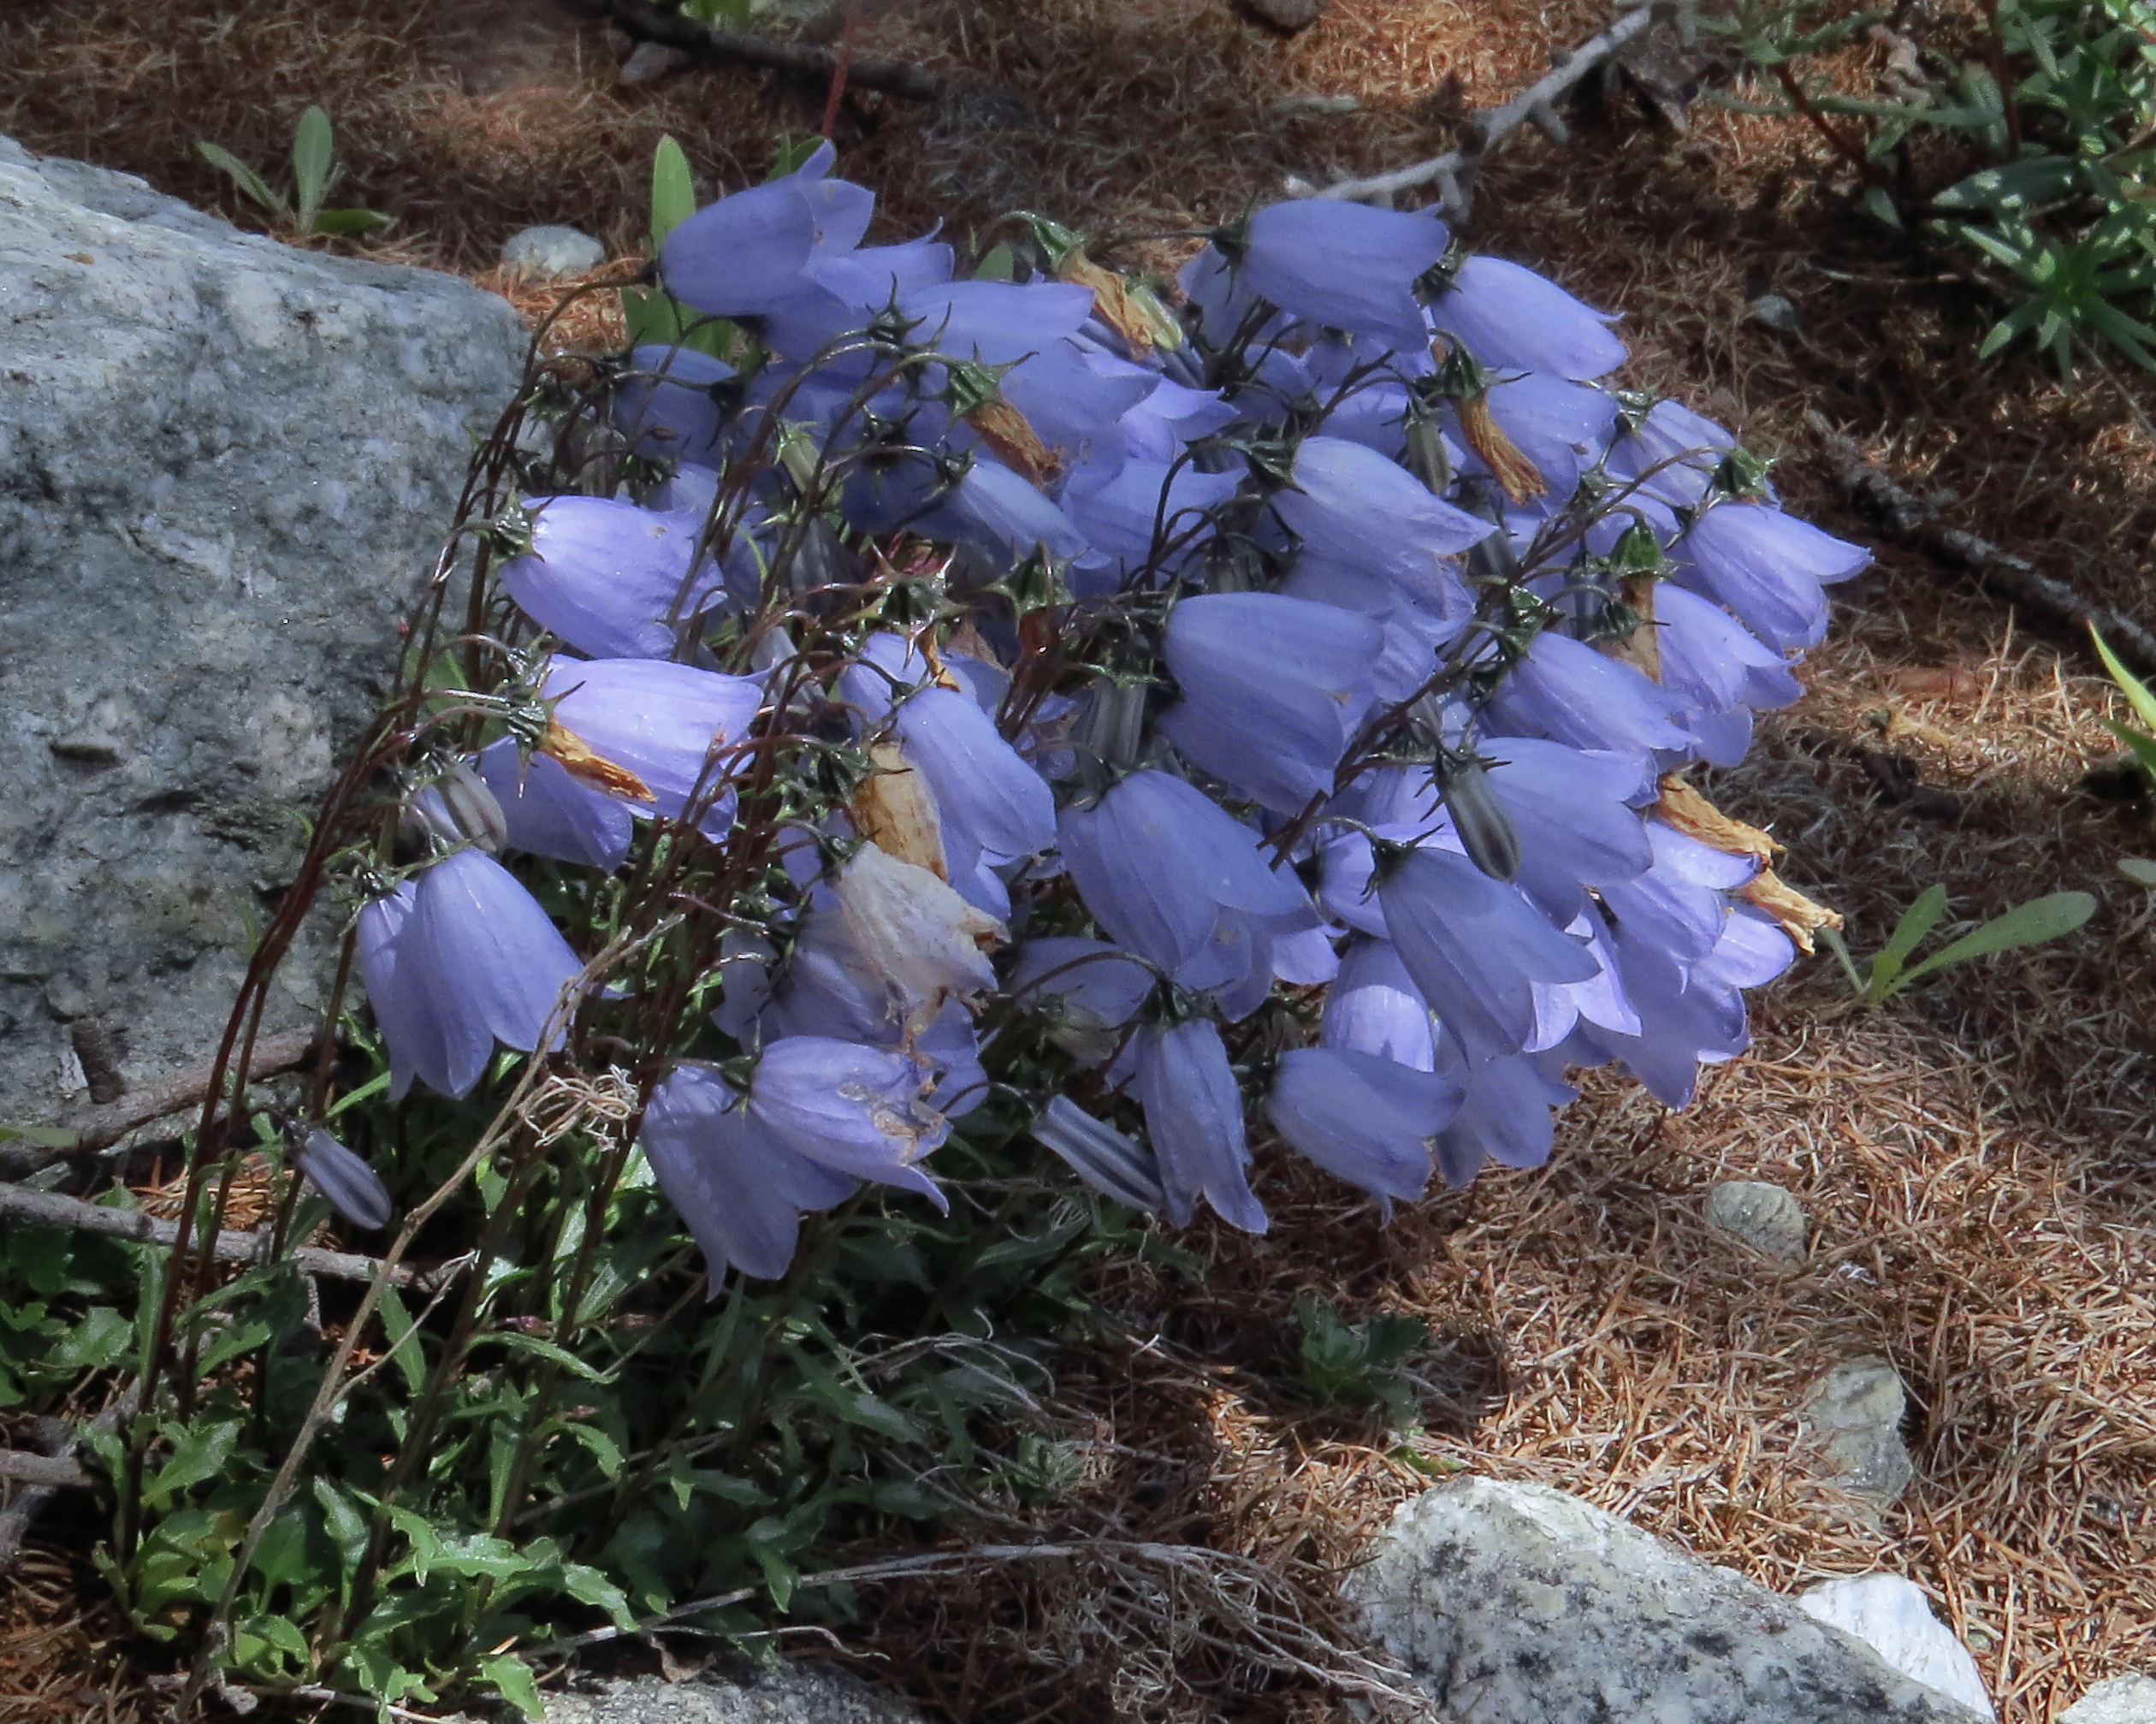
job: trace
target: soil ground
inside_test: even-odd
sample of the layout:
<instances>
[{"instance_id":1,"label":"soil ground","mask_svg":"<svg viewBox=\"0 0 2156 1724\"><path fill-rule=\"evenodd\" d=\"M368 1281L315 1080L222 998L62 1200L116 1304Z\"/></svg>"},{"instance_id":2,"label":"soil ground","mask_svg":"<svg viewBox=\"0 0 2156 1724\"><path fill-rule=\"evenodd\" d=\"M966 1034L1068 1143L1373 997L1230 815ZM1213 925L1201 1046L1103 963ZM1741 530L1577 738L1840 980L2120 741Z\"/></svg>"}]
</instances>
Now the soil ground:
<instances>
[{"instance_id":1,"label":"soil ground","mask_svg":"<svg viewBox=\"0 0 2156 1724\"><path fill-rule=\"evenodd\" d=\"M2109 696L2081 642L2049 633L1914 553L1883 548L1807 668L1808 699L1763 726L1754 759L1710 787L1731 812L1774 829L1795 882L1845 911L1860 955L1934 881L1968 923L2040 892L2085 887L2101 907L2081 937L1958 972L1877 1013L1858 1010L1823 956L1760 1000L1757 1048L1673 1116L1623 1084L1590 1080L1545 1171L1494 1174L1380 1227L1276 1176L1270 1240L1197 1233L1211 1303L1169 1309L1141 1278L1126 1302L1160 1341L1073 1387L1118 1443L1177 1459L1176 1483L1142 1492L1108 1462L1092 1488L1134 1538L1175 1523L1318 1585L1430 1471L1460 1465L1571 1490L1780 1590L1881 1567L1912 1577L1971 1647L2009 1724L2042 1724L2097 1679L2156 1663L2156 1311L2149 1285L2156 1168L2147 1105L2156 918L2115 863L2154 846L2145 816L2084 793ZM1799 510L1845 537L1872 536L1831 493L1817 424L1833 426L1952 518L2096 600L2156 620L2155 385L2093 369L2068 388L2026 357L1974 360L1994 305L1854 216L1833 157L1804 126L1699 105L1683 136L1613 111L1567 146L1524 137L1484 175L1468 237L1626 313L1630 385L1671 393L1740 430ZM117 166L246 222L228 186L192 153L198 137L272 162L309 101L333 112L355 200L396 215L387 253L489 280L501 240L527 222L567 222L635 254L652 145L672 133L712 193L761 178L778 132L814 128L825 88L732 67L621 86L619 41L542 1L21 0L0 19L0 129L32 148ZM1188 232L1304 178L1393 166L1443 148L1458 113L1502 100L1606 19L1584 0L1337 0L1316 29L1283 42L1209 0L903 0L864 20L858 41L1016 92L1029 123L992 124L1010 103L938 113L871 94L842 116L842 170L879 188L888 237L943 222L984 242L1010 209L1037 208L1101 234L1111 259L1166 264ZM1430 1321L1430 1428L1410 1449L1270 1402L1248 1361L1268 1356L1300 1289ZM1025 1648L1065 1603L992 1578L967 1591L892 1597L879 1645L900 1684L957 1717L1081 1716ZM51 1544L0 1607L0 1720L127 1716L133 1703L93 1656L110 1641ZM1867 1515L1817 1487L1798 1440L1804 1390L1833 1363L1871 1353L1888 1357L1910 1386L1916 1484L1884 1514ZM1798 1193L1814 1230L1803 1263L1772 1268L1703 1228L1705 1193L1726 1177L1772 1179ZM1121 1695L1145 1716L1271 1716L1292 1702L1222 1654L1172 1680L1133 1672ZM1864 753L1899 755L1954 804L1943 821L1879 796ZM1768 292L1795 307L1801 334L1777 333L1746 314ZM1311 96L1356 98L1351 114L1279 104ZM1866 48L1840 67L1859 86L1885 62Z\"/></svg>"}]
</instances>

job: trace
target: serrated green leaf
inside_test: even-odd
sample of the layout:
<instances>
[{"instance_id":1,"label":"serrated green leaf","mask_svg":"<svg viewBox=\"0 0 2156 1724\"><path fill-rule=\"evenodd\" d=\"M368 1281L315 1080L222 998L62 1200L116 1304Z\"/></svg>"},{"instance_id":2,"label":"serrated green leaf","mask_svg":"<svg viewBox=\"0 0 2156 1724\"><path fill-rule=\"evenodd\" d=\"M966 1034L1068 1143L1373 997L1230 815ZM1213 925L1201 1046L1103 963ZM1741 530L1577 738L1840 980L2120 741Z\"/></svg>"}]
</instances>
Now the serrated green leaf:
<instances>
[{"instance_id":1,"label":"serrated green leaf","mask_svg":"<svg viewBox=\"0 0 2156 1724\"><path fill-rule=\"evenodd\" d=\"M234 1420L181 1427L174 1436L171 1454L162 1467L144 1484L145 1499L160 1504L170 1502L181 1492L219 1476L225 1471L240 1433L240 1422Z\"/></svg>"},{"instance_id":2,"label":"serrated green leaf","mask_svg":"<svg viewBox=\"0 0 2156 1724\"><path fill-rule=\"evenodd\" d=\"M475 1345L496 1344L544 1359L584 1380L600 1383L613 1381L613 1373L599 1370L551 1341L512 1330L500 1330L480 1337Z\"/></svg>"}]
</instances>

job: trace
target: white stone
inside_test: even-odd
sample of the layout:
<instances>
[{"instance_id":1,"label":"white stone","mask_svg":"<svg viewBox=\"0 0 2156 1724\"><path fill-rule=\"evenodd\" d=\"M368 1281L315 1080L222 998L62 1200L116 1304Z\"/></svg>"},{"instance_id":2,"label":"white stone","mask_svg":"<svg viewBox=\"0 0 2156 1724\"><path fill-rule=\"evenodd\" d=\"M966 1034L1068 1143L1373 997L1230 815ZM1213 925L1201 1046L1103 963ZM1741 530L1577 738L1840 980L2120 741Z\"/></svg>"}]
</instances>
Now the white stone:
<instances>
[{"instance_id":1,"label":"white stone","mask_svg":"<svg viewBox=\"0 0 2156 1724\"><path fill-rule=\"evenodd\" d=\"M774 1668L671 1684L653 1677L605 1680L584 1691L545 1695L545 1724L921 1724L919 1715L905 1704L875 1691L849 1674L819 1665L782 1664Z\"/></svg>"},{"instance_id":2,"label":"white stone","mask_svg":"<svg viewBox=\"0 0 2156 1724\"><path fill-rule=\"evenodd\" d=\"M119 1074L133 1087L198 1062L213 1050L244 969L247 923L291 877L298 824L388 684L397 655L394 626L447 530L471 447L516 388L524 337L508 304L449 275L295 249L239 231L125 175L27 152L0 138L0 1120L50 1121L70 1099L69 1018L90 1017L120 1040ZM297 1027L299 1000L334 964L335 922L304 940L265 1030Z\"/></svg>"},{"instance_id":3,"label":"white stone","mask_svg":"<svg viewBox=\"0 0 2156 1724\"><path fill-rule=\"evenodd\" d=\"M1401 1507L1368 1561L1348 1577L1342 1591L1371 1632L1427 1690L1445 1724L1608 1724L1612 1719L1661 1724L1977 1724L1987 1715L1891 1668L1859 1638L1814 1620L1792 1601L1670 1546L1613 1515L1550 1488L1464 1476L1433 1487Z\"/></svg>"},{"instance_id":4,"label":"white stone","mask_svg":"<svg viewBox=\"0 0 2156 1724\"><path fill-rule=\"evenodd\" d=\"M1934 1614L1923 1591L1900 1576L1879 1573L1833 1579L1807 1590L1798 1600L1808 1614L1862 1638L1889 1664L1914 1679L1988 1714L1995 1711L1972 1654Z\"/></svg>"},{"instance_id":5,"label":"white stone","mask_svg":"<svg viewBox=\"0 0 2156 1724\"><path fill-rule=\"evenodd\" d=\"M1804 1214L1795 1195L1778 1185L1759 1181L1729 1181L1715 1185L1709 1194L1706 1217L1709 1228L1774 1259L1790 1262L1804 1256L1807 1232Z\"/></svg>"},{"instance_id":6,"label":"white stone","mask_svg":"<svg viewBox=\"0 0 2156 1724\"><path fill-rule=\"evenodd\" d=\"M2054 1724L2156 1724L2156 1680L2141 1674L2130 1674L2099 1683L2074 1704L2058 1715Z\"/></svg>"},{"instance_id":7,"label":"white stone","mask_svg":"<svg viewBox=\"0 0 2156 1724\"><path fill-rule=\"evenodd\" d=\"M505 243L500 258L506 270L530 279L545 281L572 280L590 274L606 261L605 249L599 241L577 229L562 226L534 226L519 230Z\"/></svg>"}]
</instances>

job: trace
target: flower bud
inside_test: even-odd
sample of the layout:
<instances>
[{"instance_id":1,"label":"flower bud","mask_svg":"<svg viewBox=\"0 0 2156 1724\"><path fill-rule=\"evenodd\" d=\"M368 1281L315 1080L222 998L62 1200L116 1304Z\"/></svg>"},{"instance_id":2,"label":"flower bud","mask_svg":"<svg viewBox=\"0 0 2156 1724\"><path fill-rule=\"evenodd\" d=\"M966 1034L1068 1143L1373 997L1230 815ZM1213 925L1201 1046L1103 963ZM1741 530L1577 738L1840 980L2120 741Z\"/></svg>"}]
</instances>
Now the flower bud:
<instances>
[{"instance_id":1,"label":"flower bud","mask_svg":"<svg viewBox=\"0 0 2156 1724\"><path fill-rule=\"evenodd\" d=\"M1521 847L1513 821L1495 792L1483 764L1470 755L1441 755L1435 771L1437 785L1467 856L1485 875L1502 881L1513 879L1521 863Z\"/></svg>"},{"instance_id":2,"label":"flower bud","mask_svg":"<svg viewBox=\"0 0 2156 1724\"><path fill-rule=\"evenodd\" d=\"M438 779L408 798L399 825L409 838L432 848L448 850L472 847L497 854L507 839L507 821L498 798L468 761L457 761Z\"/></svg>"},{"instance_id":3,"label":"flower bud","mask_svg":"<svg viewBox=\"0 0 2156 1724\"><path fill-rule=\"evenodd\" d=\"M324 1129L317 1127L295 1141L291 1156L299 1170L342 1217L358 1228L372 1230L387 1225L392 1215L392 1200L382 1181L366 1162Z\"/></svg>"},{"instance_id":4,"label":"flower bud","mask_svg":"<svg viewBox=\"0 0 2156 1724\"><path fill-rule=\"evenodd\" d=\"M1062 1095L1056 1095L1031 1124L1032 1137L1069 1165L1087 1184L1126 1206L1158 1214L1167 1206L1158 1162L1151 1148L1089 1115Z\"/></svg>"}]
</instances>

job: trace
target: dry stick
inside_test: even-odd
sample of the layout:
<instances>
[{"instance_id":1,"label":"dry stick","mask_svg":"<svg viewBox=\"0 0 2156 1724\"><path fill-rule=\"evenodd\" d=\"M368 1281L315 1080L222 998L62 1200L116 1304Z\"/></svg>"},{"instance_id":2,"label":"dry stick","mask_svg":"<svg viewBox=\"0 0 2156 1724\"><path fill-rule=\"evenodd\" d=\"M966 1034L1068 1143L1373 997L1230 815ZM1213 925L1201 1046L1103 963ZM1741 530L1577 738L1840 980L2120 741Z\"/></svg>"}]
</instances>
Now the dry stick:
<instances>
[{"instance_id":1,"label":"dry stick","mask_svg":"<svg viewBox=\"0 0 2156 1724\"><path fill-rule=\"evenodd\" d=\"M74 1142L62 1147L14 1143L0 1148L0 1167L21 1174L52 1162L105 1148L136 1127L199 1105L214 1079L214 1064L204 1063L62 1122L59 1129L73 1134ZM258 1078L293 1069L304 1063L317 1038L313 1031L297 1031L261 1040L255 1047L248 1068L249 1077Z\"/></svg>"},{"instance_id":2,"label":"dry stick","mask_svg":"<svg viewBox=\"0 0 2156 1724\"><path fill-rule=\"evenodd\" d=\"M642 0L610 0L607 10L614 22L635 37L673 47L696 56L724 58L774 69L829 77L838 74L843 56L834 49L702 23ZM882 56L854 55L844 56L846 83L917 102L933 104L943 100L955 87L951 81L918 64Z\"/></svg>"},{"instance_id":3,"label":"dry stick","mask_svg":"<svg viewBox=\"0 0 2156 1724\"><path fill-rule=\"evenodd\" d=\"M1579 45L1561 64L1505 104L1471 116L1460 127L1465 140L1460 147L1410 166L1367 178L1343 180L1319 188L1293 180L1288 188L1292 195L1361 201L1386 198L1394 193L1434 183L1439 187L1446 212L1464 222L1471 212L1473 181L1488 151L1522 124L1533 122L1561 143L1568 136L1555 107L1584 76L1647 27L1665 9L1660 0L1644 0L1608 28Z\"/></svg>"},{"instance_id":4,"label":"dry stick","mask_svg":"<svg viewBox=\"0 0 2156 1724\"><path fill-rule=\"evenodd\" d=\"M69 1457L0 1448L0 1479L50 1488L86 1488L92 1483L91 1475Z\"/></svg>"},{"instance_id":5,"label":"dry stick","mask_svg":"<svg viewBox=\"0 0 2156 1724\"><path fill-rule=\"evenodd\" d=\"M1968 573L1981 585L2041 618L2080 635L2092 625L2100 629L2118 655L2137 672L2156 674L2156 636L2139 621L2113 607L2088 601L2069 586L1975 533L1942 524L1938 509L1899 484L1821 415L1813 411L1806 417L1824 447L1833 477L1852 504L1891 539L1916 548L1938 563Z\"/></svg>"},{"instance_id":6,"label":"dry stick","mask_svg":"<svg viewBox=\"0 0 2156 1724\"><path fill-rule=\"evenodd\" d=\"M169 1248L178 1238L179 1223L136 1210L104 1207L62 1194L0 1181L0 1217L30 1224L88 1231ZM289 1253L289 1259L302 1274L363 1283L370 1281L384 1265L373 1258L303 1246ZM226 1230L217 1234L212 1254L215 1260L240 1263L266 1261L269 1236L266 1233ZM388 1272L392 1283L428 1290L454 1268L424 1269L398 1265Z\"/></svg>"},{"instance_id":7,"label":"dry stick","mask_svg":"<svg viewBox=\"0 0 2156 1724\"><path fill-rule=\"evenodd\" d=\"M133 1415L139 1401L133 1387L121 1390L83 1431L64 1419L40 1420L49 1433L44 1440L44 1455L27 1455L12 1452L0 1466L0 1477L26 1478L27 1488L12 1493L0 1513L0 1579L11 1575L20 1561L22 1543L38 1515L60 1489L85 1487L95 1482L72 1459L73 1453L88 1433L110 1434ZM25 1463L39 1463L51 1471L44 1478L31 1478L11 1469Z\"/></svg>"}]
</instances>

